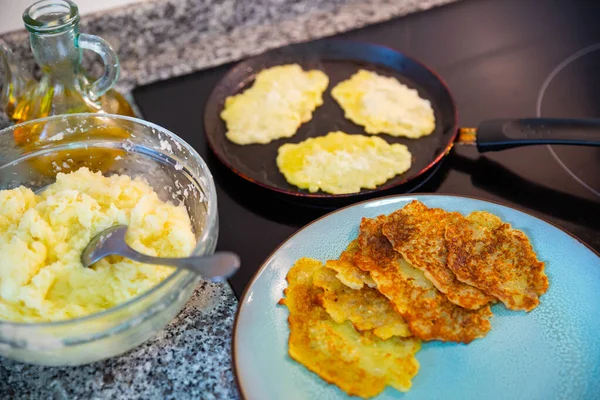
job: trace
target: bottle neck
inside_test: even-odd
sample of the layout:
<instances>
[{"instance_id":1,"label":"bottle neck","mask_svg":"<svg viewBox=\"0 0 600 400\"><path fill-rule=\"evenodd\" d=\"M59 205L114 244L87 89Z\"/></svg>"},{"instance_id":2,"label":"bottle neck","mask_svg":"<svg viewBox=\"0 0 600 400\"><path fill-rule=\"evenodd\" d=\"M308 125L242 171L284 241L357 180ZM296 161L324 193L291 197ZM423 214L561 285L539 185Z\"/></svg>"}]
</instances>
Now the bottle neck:
<instances>
[{"instance_id":1,"label":"bottle neck","mask_svg":"<svg viewBox=\"0 0 600 400\"><path fill-rule=\"evenodd\" d=\"M79 73L82 56L81 50L77 45L79 33L79 13L76 5L69 0L42 0L33 4L24 11L23 18L26 27L30 34L30 42L34 58L44 73L58 79L68 79Z\"/></svg>"},{"instance_id":2,"label":"bottle neck","mask_svg":"<svg viewBox=\"0 0 600 400\"><path fill-rule=\"evenodd\" d=\"M46 34L30 33L30 43L35 60L45 74L51 73L60 76L71 76L79 73L82 55L80 50L76 45L78 30L76 26L71 29L62 33Z\"/></svg>"}]
</instances>

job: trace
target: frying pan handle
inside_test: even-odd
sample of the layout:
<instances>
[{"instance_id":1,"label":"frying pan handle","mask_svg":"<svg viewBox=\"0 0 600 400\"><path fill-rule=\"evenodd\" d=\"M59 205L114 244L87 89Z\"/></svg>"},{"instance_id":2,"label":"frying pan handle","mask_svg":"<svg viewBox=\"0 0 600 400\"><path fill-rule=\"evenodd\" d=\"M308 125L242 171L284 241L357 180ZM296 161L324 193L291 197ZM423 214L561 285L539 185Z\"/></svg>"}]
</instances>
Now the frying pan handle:
<instances>
[{"instance_id":1,"label":"frying pan handle","mask_svg":"<svg viewBox=\"0 0 600 400\"><path fill-rule=\"evenodd\" d=\"M481 123L477 129L476 138L477 147L480 152L495 151L521 146L547 144L557 144L591 146L600 146L600 119L552 119L532 118L526 119L492 120Z\"/></svg>"}]
</instances>

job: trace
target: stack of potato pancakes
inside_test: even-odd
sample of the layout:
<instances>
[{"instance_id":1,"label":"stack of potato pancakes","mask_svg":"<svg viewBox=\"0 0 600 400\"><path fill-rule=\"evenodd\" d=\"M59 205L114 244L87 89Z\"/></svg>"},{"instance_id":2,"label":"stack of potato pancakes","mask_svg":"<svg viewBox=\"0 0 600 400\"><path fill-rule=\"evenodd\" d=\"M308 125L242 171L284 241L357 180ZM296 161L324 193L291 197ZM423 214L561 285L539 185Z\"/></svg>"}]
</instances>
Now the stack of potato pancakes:
<instances>
[{"instance_id":1,"label":"stack of potato pancakes","mask_svg":"<svg viewBox=\"0 0 600 400\"><path fill-rule=\"evenodd\" d=\"M491 328L491 304L501 301L507 309L530 311L539 304L539 297L548 290L548 280L544 272L544 263L538 260L526 235L503 222L495 215L482 211L473 212L466 217L458 213L427 207L416 200L388 216L381 215L373 219L362 218L358 236L337 259L325 263L309 258L299 259L287 274L288 286L281 301L289 310L289 353L292 358L349 394L366 398L379 394L388 385L400 391L408 391L419 368L415 355L420 350L421 342L435 340L468 343L474 339L484 337Z\"/></svg>"}]
</instances>

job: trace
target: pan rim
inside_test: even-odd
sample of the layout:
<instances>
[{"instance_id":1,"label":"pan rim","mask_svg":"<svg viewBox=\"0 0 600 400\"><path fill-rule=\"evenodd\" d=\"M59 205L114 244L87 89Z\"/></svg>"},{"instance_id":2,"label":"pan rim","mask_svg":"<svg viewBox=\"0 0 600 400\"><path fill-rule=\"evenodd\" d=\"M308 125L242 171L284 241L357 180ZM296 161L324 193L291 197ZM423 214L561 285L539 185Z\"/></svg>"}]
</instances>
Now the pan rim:
<instances>
[{"instance_id":1,"label":"pan rim","mask_svg":"<svg viewBox=\"0 0 600 400\"><path fill-rule=\"evenodd\" d=\"M432 75L448 95L449 99L449 104L452 110L453 124L446 132L451 132L448 142L436 157L424 167L413 175L393 184L383 184L373 189L343 194L331 194L320 191L313 193L297 190L285 189L259 181L242 172L237 168L224 156L217 151L212 136L208 134L207 118L211 103L215 103L216 93L219 88L220 83L240 70L246 68L249 62L269 55L288 47L307 45L312 42L293 43L287 46L272 49L239 62L228 71L216 84L211 91L204 109L203 122L206 140L209 148L219 161L238 176L251 183L270 191L300 199L306 199L327 200L360 198L398 188L411 182L422 176L440 163L443 158L447 156L453 147L459 132L458 111L454 97L446 81L434 70L422 62L392 47L358 40L352 40L336 38L320 39L318 43L341 43L358 45L363 47L384 49L401 55Z\"/></svg>"}]
</instances>

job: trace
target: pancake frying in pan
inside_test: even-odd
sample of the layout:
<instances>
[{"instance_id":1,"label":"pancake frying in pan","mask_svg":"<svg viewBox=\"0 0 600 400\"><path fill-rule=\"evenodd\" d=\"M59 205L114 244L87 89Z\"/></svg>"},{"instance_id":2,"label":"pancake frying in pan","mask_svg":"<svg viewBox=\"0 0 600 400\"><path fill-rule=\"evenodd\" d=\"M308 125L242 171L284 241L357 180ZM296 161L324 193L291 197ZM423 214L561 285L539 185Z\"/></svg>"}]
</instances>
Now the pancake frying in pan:
<instances>
[{"instance_id":1,"label":"pancake frying in pan","mask_svg":"<svg viewBox=\"0 0 600 400\"><path fill-rule=\"evenodd\" d=\"M532 118L483 121L478 128L458 128L456 106L447 86L437 74L423 64L393 49L366 43L330 39L280 48L243 61L230 70L214 89L206 106L204 122L208 144L221 162L244 179L297 201L318 205L338 205L376 196L392 188L397 193L411 191L430 175L455 143L476 145L480 152L495 151L521 146L551 144L600 146L600 119L550 119ZM433 134L418 139L398 138L383 134L377 135L391 144L398 143L406 145L413 156L411 169L372 190L362 190L357 193L334 195L322 192L311 193L288 183L278 169L276 162L278 148L285 143L298 143L308 138L322 136L332 131L343 131L350 134L366 134L363 128L346 119L342 110L330 94L331 88L355 74L360 69L371 70L381 75L393 77L409 87L417 90L420 97L429 100L434 110L436 124ZM260 71L273 66L296 63L306 70L319 69L329 76L329 87L323 95L324 104L315 110L312 120L302 125L293 137L276 140L267 144L237 145L226 139L226 126L220 115L226 98L248 89Z\"/></svg>"},{"instance_id":2,"label":"pancake frying in pan","mask_svg":"<svg viewBox=\"0 0 600 400\"><path fill-rule=\"evenodd\" d=\"M394 50L377 45L339 40L325 40L316 42L294 45L268 52L241 62L228 72L212 91L205 110L204 123L208 144L221 162L241 177L268 189L299 199L341 200L352 201L370 197L392 188L402 191L404 187L409 188L413 181L427 173L451 148L457 134L457 116L454 101L446 85L439 76L422 64ZM297 143L312 137L325 136L328 132L340 130L350 134L366 134L363 128L346 119L342 110L330 94L331 88L350 77L360 69L372 70L380 75L393 77L409 87L417 90L420 97L429 100L434 110L436 125L433 134L418 139L398 138L383 134L377 135L391 144L398 143L406 145L413 156L412 165L408 171L389 180L373 190L363 190L358 193L335 195L322 192L311 193L288 183L277 167L276 160L278 148L285 143ZM293 137L279 139L266 144L237 145L226 138L226 126L220 115L227 97L240 93L249 88L260 71L273 66L296 63L306 70L319 69L329 76L329 85L323 96L324 104L316 109L311 120L303 124Z\"/></svg>"}]
</instances>

